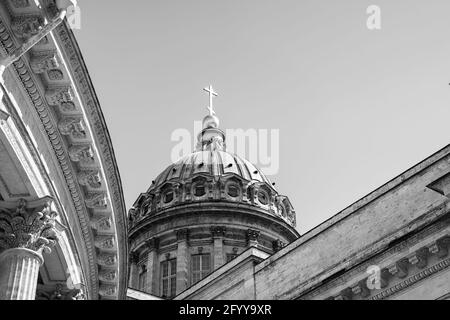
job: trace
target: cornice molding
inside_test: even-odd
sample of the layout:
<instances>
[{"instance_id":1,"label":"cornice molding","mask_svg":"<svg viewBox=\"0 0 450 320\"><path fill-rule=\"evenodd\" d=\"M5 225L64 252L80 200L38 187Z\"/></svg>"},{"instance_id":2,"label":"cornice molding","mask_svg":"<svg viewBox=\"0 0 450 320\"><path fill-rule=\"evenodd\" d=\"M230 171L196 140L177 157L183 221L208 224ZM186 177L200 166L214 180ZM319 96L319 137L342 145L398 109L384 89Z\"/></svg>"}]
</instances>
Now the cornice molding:
<instances>
[{"instance_id":1,"label":"cornice molding","mask_svg":"<svg viewBox=\"0 0 450 320\"><path fill-rule=\"evenodd\" d=\"M449 267L450 263L450 257L432 266L423 270L416 274L397 284L396 284L388 289L381 292L369 298L368 300L378 300L385 299L397 293L402 291L420 281L435 274L444 270Z\"/></svg>"},{"instance_id":2,"label":"cornice molding","mask_svg":"<svg viewBox=\"0 0 450 320\"><path fill-rule=\"evenodd\" d=\"M56 36L61 42L64 49L62 53L66 56L67 65L74 77L76 87L84 106L86 110L86 114L91 125L94 139L101 155L100 160L103 165L105 177L110 193L110 200L114 209L113 212L113 218L116 229L117 242L120 256L119 261L120 273L119 271L120 291L118 295L119 300L125 298L127 283L127 221L125 204L123 196L123 191L119 172L111 140L99 102L83 59L75 38L69 27L64 23L56 29Z\"/></svg>"},{"instance_id":3,"label":"cornice molding","mask_svg":"<svg viewBox=\"0 0 450 320\"><path fill-rule=\"evenodd\" d=\"M324 288L334 281L340 281L345 284L344 276L351 280L353 273L360 274L366 272L368 266L376 264L379 261L403 250L407 246L407 242L402 241L397 245L400 239L404 239L411 236L413 240L421 230L431 230L435 228L441 228L450 211L450 202L444 199L442 203L437 203L426 212L416 219L403 226L399 229L378 239L377 241L359 249L355 253L350 256L342 256L342 260L338 261L334 264L317 272L314 276L308 278L289 288L284 292L278 294L273 298L278 299L302 299L308 296L318 288ZM312 240L318 234L307 234L294 243L289 245L259 265L255 267L257 273L267 268L270 264L279 262L280 255L289 255L292 250ZM371 259L375 259L375 262L366 263Z\"/></svg>"},{"instance_id":4,"label":"cornice molding","mask_svg":"<svg viewBox=\"0 0 450 320\"><path fill-rule=\"evenodd\" d=\"M149 226L155 224L185 216L194 215L201 213L210 213L215 215L219 214L224 215L229 215L240 214L267 222L276 233L284 232L286 237L299 238L300 236L296 229L285 221L271 215L269 215L262 209L246 204L221 201L221 202L213 201L209 202L204 202L184 204L168 208L154 215L148 215L146 216L127 231L131 242L141 234L145 233Z\"/></svg>"},{"instance_id":5,"label":"cornice molding","mask_svg":"<svg viewBox=\"0 0 450 320\"><path fill-rule=\"evenodd\" d=\"M323 284L319 285L319 287L308 293L302 295L297 299L308 300L326 293L334 288L338 289L344 287L338 295L332 295L327 299L348 300L352 299L354 295L361 295L361 298L374 299L381 299L390 296L419 281L446 268L448 264L442 265L441 263L448 254L450 234L448 232L448 227L449 219L439 222L409 237L405 240L393 247L382 252L336 278ZM367 288L367 271L370 266L379 266L381 272L380 274L381 288L386 290L380 292L376 292ZM436 257L440 261L434 266L428 267L428 260L432 257ZM403 280L389 287L389 283L394 277ZM419 269L419 272L409 277L413 269Z\"/></svg>"}]
</instances>

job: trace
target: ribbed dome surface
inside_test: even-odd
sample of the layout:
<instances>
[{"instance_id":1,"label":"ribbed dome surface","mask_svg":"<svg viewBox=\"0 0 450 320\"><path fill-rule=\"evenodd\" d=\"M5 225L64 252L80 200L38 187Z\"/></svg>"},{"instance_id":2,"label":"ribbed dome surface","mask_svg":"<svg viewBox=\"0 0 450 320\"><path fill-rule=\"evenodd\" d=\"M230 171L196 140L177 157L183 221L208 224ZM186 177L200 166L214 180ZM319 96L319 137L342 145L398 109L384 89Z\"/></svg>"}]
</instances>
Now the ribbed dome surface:
<instances>
[{"instance_id":1,"label":"ribbed dome surface","mask_svg":"<svg viewBox=\"0 0 450 320\"><path fill-rule=\"evenodd\" d=\"M198 174L203 173L215 176L220 176L228 174L235 174L249 181L257 181L266 183L273 188L270 181L261 171L248 161L234 154L219 150L206 150L195 152L184 157L164 170L156 179L152 185L151 189L159 187L168 181L182 181L187 180Z\"/></svg>"},{"instance_id":2,"label":"ribbed dome surface","mask_svg":"<svg viewBox=\"0 0 450 320\"><path fill-rule=\"evenodd\" d=\"M180 210L187 212L197 211L201 202L207 204L201 207L206 210L213 208L217 214L228 214L230 209L234 212L241 210L252 213L249 221L257 216L262 219L277 218L286 223L291 227L295 227L296 221L295 211L287 197L279 193L271 182L255 165L233 153L226 151L226 135L218 126L220 121L210 113L203 121L203 130L198 134L196 150L170 165L154 180L146 193L142 193L136 201L130 211L130 226L136 225L147 216L155 217L166 210L170 212ZM228 204L231 208L225 209Z\"/></svg>"}]
</instances>

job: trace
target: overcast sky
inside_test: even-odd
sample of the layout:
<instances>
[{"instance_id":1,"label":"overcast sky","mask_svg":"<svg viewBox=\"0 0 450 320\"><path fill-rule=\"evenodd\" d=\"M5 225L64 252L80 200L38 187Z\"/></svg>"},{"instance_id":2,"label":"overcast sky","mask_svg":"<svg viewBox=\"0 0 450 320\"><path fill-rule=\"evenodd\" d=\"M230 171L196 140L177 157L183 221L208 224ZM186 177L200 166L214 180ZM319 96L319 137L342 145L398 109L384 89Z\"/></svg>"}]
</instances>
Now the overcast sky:
<instances>
[{"instance_id":1,"label":"overcast sky","mask_svg":"<svg viewBox=\"0 0 450 320\"><path fill-rule=\"evenodd\" d=\"M112 139L121 175L128 210L141 192L145 192L155 178L171 161L171 152L176 143L171 141L171 133L178 128L194 129L194 123L207 114L208 98L201 89L211 83L221 96L214 103L223 129L278 129L280 133L280 171L269 178L276 182L278 190L289 197L297 212L298 230L303 233L317 225L445 146L449 141L450 97L450 0L349 1L299 0L128 0L79 0L82 17L82 29L75 32L99 98ZM381 8L381 30L369 31L366 26L366 8L373 3Z\"/></svg>"}]
</instances>

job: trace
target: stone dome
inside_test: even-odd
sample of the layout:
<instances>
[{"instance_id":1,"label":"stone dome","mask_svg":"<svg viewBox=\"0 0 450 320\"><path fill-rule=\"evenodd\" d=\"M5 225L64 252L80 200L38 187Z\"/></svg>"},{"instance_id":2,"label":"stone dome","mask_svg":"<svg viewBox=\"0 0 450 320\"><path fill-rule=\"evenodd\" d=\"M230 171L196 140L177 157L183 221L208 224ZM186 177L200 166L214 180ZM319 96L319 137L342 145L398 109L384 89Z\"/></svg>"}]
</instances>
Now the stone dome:
<instances>
[{"instance_id":1,"label":"stone dome","mask_svg":"<svg viewBox=\"0 0 450 320\"><path fill-rule=\"evenodd\" d=\"M203 174L212 176L217 179L222 176L230 175L234 175L248 181L265 183L269 187L275 190L271 181L255 166L250 162L234 154L225 151L213 150L205 150L192 153L184 157L175 163L167 167L156 179L148 191L155 189L163 185L167 182L182 182L191 180L195 176Z\"/></svg>"},{"instance_id":2,"label":"stone dome","mask_svg":"<svg viewBox=\"0 0 450 320\"><path fill-rule=\"evenodd\" d=\"M269 179L252 163L236 155L226 151L226 134L218 128L219 119L211 112L203 121L203 130L199 133L196 150L170 165L156 177L147 191L139 195L129 212L129 247L132 263L130 280L131 286L158 296L171 297L182 292L226 263L230 262L249 248L255 247L269 254L273 254L300 236L295 229L296 222L295 211L287 197L279 194ZM162 281L165 270L173 270L171 284ZM141 277L148 275L148 280Z\"/></svg>"},{"instance_id":3,"label":"stone dome","mask_svg":"<svg viewBox=\"0 0 450 320\"><path fill-rule=\"evenodd\" d=\"M135 224L142 218L177 206L201 202L208 202L239 203L281 219L292 227L296 227L296 214L288 198L279 194L270 180L252 163L232 153L226 151L225 138L224 132L217 127L208 125L198 134L198 142L196 151L182 158L178 161L168 166L152 183L147 192L139 197L130 212L131 225ZM206 120L204 124L210 122Z\"/></svg>"},{"instance_id":4,"label":"stone dome","mask_svg":"<svg viewBox=\"0 0 450 320\"><path fill-rule=\"evenodd\" d=\"M167 167L154 181L146 193L141 195L136 202L134 208L140 208L138 213L133 208L130 213L131 223L137 223L140 219L178 206L203 202L217 202L234 204L238 203L242 205L278 218L291 226L296 227L296 216L295 211L287 197L279 194L271 182L258 168L248 161L234 154L221 150L204 150L194 152L184 157L175 163Z\"/></svg>"}]
</instances>

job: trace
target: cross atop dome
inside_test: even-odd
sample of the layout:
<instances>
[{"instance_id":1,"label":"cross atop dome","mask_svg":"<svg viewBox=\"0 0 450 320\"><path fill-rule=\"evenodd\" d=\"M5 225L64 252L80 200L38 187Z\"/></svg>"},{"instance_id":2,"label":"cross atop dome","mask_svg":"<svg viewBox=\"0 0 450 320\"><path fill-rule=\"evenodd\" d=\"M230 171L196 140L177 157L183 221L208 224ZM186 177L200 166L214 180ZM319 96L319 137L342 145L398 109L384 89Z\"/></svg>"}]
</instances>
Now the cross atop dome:
<instances>
[{"instance_id":1,"label":"cross atop dome","mask_svg":"<svg viewBox=\"0 0 450 320\"><path fill-rule=\"evenodd\" d=\"M213 108L213 97L217 97L218 95L219 94L215 92L211 85L209 85L209 87L203 89L204 91L209 93L209 105L207 109L209 110L209 115L211 116L215 115L215 112Z\"/></svg>"},{"instance_id":2,"label":"cross atop dome","mask_svg":"<svg viewBox=\"0 0 450 320\"><path fill-rule=\"evenodd\" d=\"M209 110L209 114L204 117L203 122L203 129L198 136L198 143L196 149L197 151L212 150L225 150L225 134L219 128L220 121L215 112L213 106L213 98L218 96L218 93L214 91L214 90L210 84L209 87L202 89L209 94L210 103L207 109Z\"/></svg>"}]
</instances>

